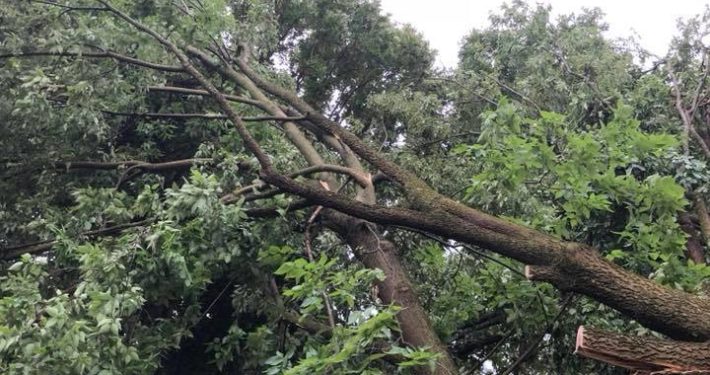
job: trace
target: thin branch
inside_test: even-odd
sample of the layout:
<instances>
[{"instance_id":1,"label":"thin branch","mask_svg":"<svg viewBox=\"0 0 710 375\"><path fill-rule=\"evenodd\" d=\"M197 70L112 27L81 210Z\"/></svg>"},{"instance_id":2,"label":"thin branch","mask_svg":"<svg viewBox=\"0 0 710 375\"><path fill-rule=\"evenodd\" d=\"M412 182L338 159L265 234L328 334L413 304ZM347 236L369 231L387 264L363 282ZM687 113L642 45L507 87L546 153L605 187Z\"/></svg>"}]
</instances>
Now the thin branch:
<instances>
[{"instance_id":1,"label":"thin branch","mask_svg":"<svg viewBox=\"0 0 710 375\"><path fill-rule=\"evenodd\" d=\"M307 316L303 316L291 310L287 310L281 313L281 318L286 321L312 334L317 334L322 335L326 338L330 338L332 336L333 328Z\"/></svg>"},{"instance_id":2,"label":"thin branch","mask_svg":"<svg viewBox=\"0 0 710 375\"><path fill-rule=\"evenodd\" d=\"M232 277L229 281L222 289L216 297L205 310L201 316L192 326L192 327L196 327L198 323L200 323L209 313L214 306L221 298L230 286L232 286L236 278L236 276Z\"/></svg>"},{"instance_id":3,"label":"thin branch","mask_svg":"<svg viewBox=\"0 0 710 375\"><path fill-rule=\"evenodd\" d=\"M226 204L236 202L239 196L245 195L245 201L251 201L270 198L285 191L276 188L260 193L258 191L268 186L262 182L256 183L241 187L226 195L221 198L222 202ZM337 165L323 164L304 168L289 174L290 178L307 175L320 172L330 172L346 174L349 179L353 179L360 184L366 182L366 177L358 174L357 172L349 168ZM244 195L250 192L255 192L252 194ZM345 185L344 183L341 188Z\"/></svg>"},{"instance_id":4,"label":"thin branch","mask_svg":"<svg viewBox=\"0 0 710 375\"><path fill-rule=\"evenodd\" d=\"M188 95L207 96L211 95L208 91L204 90L184 88L183 87L165 86L148 86L147 89L152 92L166 92L182 94ZM227 99L225 100L247 104L261 108L263 104L256 100L240 96L224 94L222 95Z\"/></svg>"},{"instance_id":5,"label":"thin branch","mask_svg":"<svg viewBox=\"0 0 710 375\"><path fill-rule=\"evenodd\" d=\"M214 62L212 58L202 50L192 46L188 46L186 51L190 54L198 58L202 65L209 69L218 73L223 77L231 81L246 90L251 96L262 104L261 108L266 112L275 116L286 116L286 112L281 109L278 105L271 100L252 82L247 77L231 68L229 64L220 65ZM285 122L282 129L286 136L304 158L309 165L318 165L326 163L320 154L315 148L312 143L299 128L294 122ZM324 176L332 184L336 184L335 180L329 176Z\"/></svg>"},{"instance_id":6,"label":"thin branch","mask_svg":"<svg viewBox=\"0 0 710 375\"><path fill-rule=\"evenodd\" d=\"M541 107L535 102L527 97L527 96L514 89L496 78L491 74L485 76L490 79L498 85L513 94L519 97L523 101L527 102L535 108L538 113L542 111Z\"/></svg>"},{"instance_id":7,"label":"thin branch","mask_svg":"<svg viewBox=\"0 0 710 375\"><path fill-rule=\"evenodd\" d=\"M345 174L353 178L359 185L363 187L367 187L370 183L370 179L369 174L366 176L359 173L353 169L346 167L338 165L326 164L322 164L318 165L315 165L301 169L301 170L294 172L289 175L290 178L294 178L298 176L303 176L315 173L322 172L331 172L336 173Z\"/></svg>"},{"instance_id":8,"label":"thin branch","mask_svg":"<svg viewBox=\"0 0 710 375\"><path fill-rule=\"evenodd\" d=\"M484 357L477 361L477 365L470 370L464 374L472 374L476 371L479 370L482 365L495 354L509 338L512 337L516 330L512 330L509 332L497 342L494 346Z\"/></svg>"},{"instance_id":9,"label":"thin branch","mask_svg":"<svg viewBox=\"0 0 710 375\"><path fill-rule=\"evenodd\" d=\"M678 81L673 72L669 70L669 75L673 84L672 85L672 90L675 96L675 106L678 112L681 117L683 124L682 143L683 141L683 151L686 156L689 154L689 141L691 122L692 120L688 117L688 113L684 107L683 102L681 95Z\"/></svg>"},{"instance_id":10,"label":"thin branch","mask_svg":"<svg viewBox=\"0 0 710 375\"><path fill-rule=\"evenodd\" d=\"M693 96L693 99L691 107L689 111L689 118L694 118L697 109L699 104L701 91L705 86L708 74L710 71L710 64L708 64L708 61L705 61L705 68L703 71L700 81L697 86ZM703 57L706 58L707 54Z\"/></svg>"},{"instance_id":11,"label":"thin branch","mask_svg":"<svg viewBox=\"0 0 710 375\"><path fill-rule=\"evenodd\" d=\"M35 254L50 250L58 241L55 239L14 246L0 249L0 259L4 260L17 258L24 253ZM122 232L124 230L145 225L151 223L154 219L147 219L142 221L120 224L115 226L93 230L83 232L78 235L80 236L93 237L105 235L109 235Z\"/></svg>"},{"instance_id":12,"label":"thin branch","mask_svg":"<svg viewBox=\"0 0 710 375\"><path fill-rule=\"evenodd\" d=\"M673 83L672 90L675 95L675 106L683 122L683 136L682 138L684 155L689 155L689 141L691 135L697 140L706 157L710 159L710 147L698 133L692 123L691 111L685 109L680 90L680 84L673 72L669 70L669 75ZM695 98L693 106L698 106ZM703 84L705 80L705 75L704 75L702 80ZM699 84L698 89L702 88ZM694 112L695 108L691 110Z\"/></svg>"},{"instance_id":13,"label":"thin branch","mask_svg":"<svg viewBox=\"0 0 710 375\"><path fill-rule=\"evenodd\" d=\"M323 208L322 206L317 206L307 221L307 222L304 234L304 243L307 257L310 263L314 263L314 259L312 250L311 235L310 231L313 223ZM330 326L334 331L335 328L335 320L331 301L329 296L325 290L321 293L323 298L326 309L328 319Z\"/></svg>"},{"instance_id":14,"label":"thin branch","mask_svg":"<svg viewBox=\"0 0 710 375\"><path fill-rule=\"evenodd\" d=\"M187 159L158 163L142 163L133 165L126 169L119 178L115 188L118 189L125 183L141 174L145 172L153 172L178 169L185 169L199 163L204 163L214 161L210 158L196 158L194 159Z\"/></svg>"},{"instance_id":15,"label":"thin branch","mask_svg":"<svg viewBox=\"0 0 710 375\"><path fill-rule=\"evenodd\" d=\"M109 170L117 169L125 167L130 167L136 165L142 164L146 164L148 162L136 160L128 160L126 161L112 161L108 162L92 161L60 161L54 162L54 166L59 169L71 170L72 169L86 169Z\"/></svg>"},{"instance_id":16,"label":"thin branch","mask_svg":"<svg viewBox=\"0 0 710 375\"><path fill-rule=\"evenodd\" d=\"M414 232L437 242L446 247L450 248L454 248L458 246L462 246L463 247L470 252L480 257L500 265L514 273L524 278L525 277L524 273L516 269L512 266L507 264L476 249L466 244L458 243L453 245L447 242L443 239L424 231L407 227L396 226L405 230Z\"/></svg>"},{"instance_id":17,"label":"thin branch","mask_svg":"<svg viewBox=\"0 0 710 375\"><path fill-rule=\"evenodd\" d=\"M275 188L259 193L248 194L244 196L244 200L245 202L249 202L258 200L271 198L279 194L283 194L285 192L279 189ZM237 195L235 194L235 196L239 196Z\"/></svg>"},{"instance_id":18,"label":"thin branch","mask_svg":"<svg viewBox=\"0 0 710 375\"><path fill-rule=\"evenodd\" d=\"M453 138L463 137L472 135L475 136L480 136L481 132L479 131L468 131L470 132L465 132L454 134L444 137L420 143L412 146L412 150L418 150L427 146L437 143L439 143L450 140Z\"/></svg>"},{"instance_id":19,"label":"thin branch","mask_svg":"<svg viewBox=\"0 0 710 375\"><path fill-rule=\"evenodd\" d=\"M210 119L227 119L227 115L216 113L154 113L150 112L144 113L128 112L106 111L102 111L103 113L118 116L130 116L150 118L166 118L189 119L193 118ZM255 116L253 117L242 117L242 121L249 122L272 121L276 121L280 122L287 121L298 121L306 119L302 116L298 117L260 116Z\"/></svg>"},{"instance_id":20,"label":"thin branch","mask_svg":"<svg viewBox=\"0 0 710 375\"><path fill-rule=\"evenodd\" d=\"M65 9L71 11L107 11L107 9L103 7L97 7L75 6L71 6L50 1L38 0L31 0L30 2L47 5L53 6Z\"/></svg>"},{"instance_id":21,"label":"thin branch","mask_svg":"<svg viewBox=\"0 0 710 375\"><path fill-rule=\"evenodd\" d=\"M567 309L573 300L574 294L570 294L566 296L566 297L558 313L551 322L549 322L545 328L538 337L527 349L511 366L501 373L501 375L507 375L511 373L531 355L537 348L547 334L552 332L555 323L560 319L562 315Z\"/></svg>"},{"instance_id":22,"label":"thin branch","mask_svg":"<svg viewBox=\"0 0 710 375\"><path fill-rule=\"evenodd\" d=\"M4 54L0 54L0 59L36 57L41 56L68 57L72 57L79 58L83 57L92 58L108 58L130 64L144 67L160 71L173 72L183 72L184 70L178 66L159 64L146 61L116 53L111 51L97 52L60 52L38 51L33 51L31 52L14 53Z\"/></svg>"},{"instance_id":23,"label":"thin branch","mask_svg":"<svg viewBox=\"0 0 710 375\"><path fill-rule=\"evenodd\" d=\"M305 199L301 199L290 203L287 207L263 207L249 208L244 210L246 215L252 218L267 218L278 217L282 215L282 212L290 212L295 211L315 205L315 203Z\"/></svg>"}]
</instances>

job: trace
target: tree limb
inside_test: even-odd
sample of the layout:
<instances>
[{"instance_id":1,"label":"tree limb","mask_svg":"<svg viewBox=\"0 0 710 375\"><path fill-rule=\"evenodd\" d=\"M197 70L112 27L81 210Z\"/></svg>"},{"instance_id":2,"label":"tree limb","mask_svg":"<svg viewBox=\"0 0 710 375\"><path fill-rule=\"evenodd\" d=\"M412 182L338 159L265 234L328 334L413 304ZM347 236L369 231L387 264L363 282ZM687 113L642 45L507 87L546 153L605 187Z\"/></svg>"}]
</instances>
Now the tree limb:
<instances>
[{"instance_id":1,"label":"tree limb","mask_svg":"<svg viewBox=\"0 0 710 375\"><path fill-rule=\"evenodd\" d=\"M180 87L170 86L148 86L147 89L152 92L166 92L189 95L206 96L212 95L206 90L192 89ZM251 99L245 97L233 95L223 94L226 100L240 103L247 104L261 108L263 104L257 100Z\"/></svg>"},{"instance_id":2,"label":"tree limb","mask_svg":"<svg viewBox=\"0 0 710 375\"><path fill-rule=\"evenodd\" d=\"M205 119L227 119L227 115L216 113L156 113L148 112L144 113L130 112L102 111L103 113L118 116L129 116L151 118L165 118L188 119L194 118ZM286 121L297 121L304 120L306 117L291 117L269 116L254 116L252 117L242 117L242 121L247 122L272 121L277 121L281 122Z\"/></svg>"},{"instance_id":3,"label":"tree limb","mask_svg":"<svg viewBox=\"0 0 710 375\"><path fill-rule=\"evenodd\" d=\"M57 240L48 240L38 242L8 247L0 250L0 259L4 260L16 258L25 253L34 254L42 253L51 249L56 244ZM115 234L127 229L146 225L152 222L152 218L140 221L121 224L110 227L87 231L80 233L79 236L94 237L98 236Z\"/></svg>"},{"instance_id":4,"label":"tree limb","mask_svg":"<svg viewBox=\"0 0 710 375\"><path fill-rule=\"evenodd\" d=\"M113 59L120 62L143 67L160 71L171 72L183 72L183 69L179 66L167 65L154 63L142 60L110 51L98 52L91 52L87 51L77 52L60 52L38 51L33 51L29 52L0 54L0 59L17 58L23 58L43 56L50 57L72 57L79 58L83 57L92 58L106 58Z\"/></svg>"},{"instance_id":5,"label":"tree limb","mask_svg":"<svg viewBox=\"0 0 710 375\"><path fill-rule=\"evenodd\" d=\"M710 371L710 342L682 342L665 340L652 337L632 336L589 328L580 325L577 333L575 353L581 356L594 359L614 365L637 371L651 372L662 371Z\"/></svg>"}]
</instances>

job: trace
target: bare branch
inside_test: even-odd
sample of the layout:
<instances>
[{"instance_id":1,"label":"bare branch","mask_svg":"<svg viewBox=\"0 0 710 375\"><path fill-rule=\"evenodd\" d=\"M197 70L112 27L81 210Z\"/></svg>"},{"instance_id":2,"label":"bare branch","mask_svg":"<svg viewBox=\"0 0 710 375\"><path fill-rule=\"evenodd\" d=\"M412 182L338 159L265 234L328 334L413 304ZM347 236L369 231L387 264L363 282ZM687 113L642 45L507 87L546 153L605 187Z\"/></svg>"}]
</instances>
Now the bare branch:
<instances>
[{"instance_id":1,"label":"bare branch","mask_svg":"<svg viewBox=\"0 0 710 375\"><path fill-rule=\"evenodd\" d=\"M705 86L708 74L710 71L710 65L708 65L708 61L705 61L704 62L705 68L703 71L700 81L697 86L693 96L691 108L689 110L689 118L694 118L697 109L699 104L700 99L700 95L702 91ZM707 60L707 53L702 57Z\"/></svg>"},{"instance_id":2,"label":"bare branch","mask_svg":"<svg viewBox=\"0 0 710 375\"><path fill-rule=\"evenodd\" d=\"M370 182L370 174L364 175L350 168L338 165L324 164L316 165L305 168L290 174L289 177L294 178L294 177L307 175L319 172L331 172L349 175L351 177L360 185L363 187L365 187L372 183Z\"/></svg>"},{"instance_id":3,"label":"bare branch","mask_svg":"<svg viewBox=\"0 0 710 375\"><path fill-rule=\"evenodd\" d=\"M672 85L672 90L675 96L675 105L678 112L681 117L683 124L683 129L682 138L684 154L687 156L689 153L689 142L691 134L696 139L704 153L706 158L710 159L710 147L698 133L694 127L691 113L694 113L697 106L697 98L693 98L693 107L691 110L687 110L684 106L680 90L680 84L673 72L669 70L669 75L673 84ZM705 80L706 70L700 84L697 89L700 90ZM699 96L699 91L695 94Z\"/></svg>"}]
</instances>

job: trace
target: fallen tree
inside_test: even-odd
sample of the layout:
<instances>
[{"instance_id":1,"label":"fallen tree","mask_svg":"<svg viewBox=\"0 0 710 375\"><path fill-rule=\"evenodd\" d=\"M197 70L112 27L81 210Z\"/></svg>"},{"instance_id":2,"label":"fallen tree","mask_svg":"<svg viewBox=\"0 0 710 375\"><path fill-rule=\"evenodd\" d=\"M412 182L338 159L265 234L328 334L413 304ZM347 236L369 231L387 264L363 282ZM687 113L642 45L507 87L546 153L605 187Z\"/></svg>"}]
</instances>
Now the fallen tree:
<instances>
[{"instance_id":1,"label":"fallen tree","mask_svg":"<svg viewBox=\"0 0 710 375\"><path fill-rule=\"evenodd\" d=\"M322 226L334 232L366 269L382 271L384 277L368 279L376 286L376 298L384 305L394 308L402 345L431 351L431 368L408 357L395 357L400 364L411 360L415 372L445 374L458 372L459 367L435 329L405 265L407 250L401 248L386 234L387 228L405 228L437 236L445 242L465 244L475 257L479 248L525 264L524 277L531 281L548 282L561 292L583 295L612 308L645 327L679 341L658 341L579 328L576 349L578 354L639 371L707 371L708 349L704 342L710 340L710 301L707 297L667 286L619 266L605 257L599 248L579 242L571 241L478 210L438 192L431 185L362 138L349 124L333 120L323 108L311 105L295 91L275 81L249 43L227 45L223 40L201 46L149 25L131 12L105 0L96 8L50 3L40 5L66 12L86 13L132 33L149 45L159 46L170 64L158 64L106 49L80 47L79 51L59 52L28 50L3 54L0 58L11 62L39 58L87 59L121 67L128 65L149 69L176 82L175 73L185 85L150 85L144 92L175 95L180 103L185 95L207 99L199 104L215 108L215 112L164 112L100 109L102 116L128 118L120 121L139 121L143 118L171 121L229 120L246 155L257 161L250 166L241 159L236 172L256 177L251 184L242 183L230 192L221 192L220 206L263 202L283 194L300 199L284 207L245 207L244 217L282 216L287 212L311 208L304 218L303 244L306 263L313 267L321 261L314 255L312 231ZM118 194L143 173L179 169L220 160L200 158L158 162L54 162L58 169L123 170L113 188ZM285 320L307 329L329 327L333 331L351 318L339 315L343 305L327 288L307 298L322 305L327 323L302 321L288 309L282 314ZM78 233L81 238L93 238L139 227L149 230L194 218L200 210L193 207L191 212L113 225ZM17 258L22 252L41 253L61 244L63 256L72 256L72 241L63 237L38 243L5 247L2 258ZM300 280L281 265L272 275L264 275L264 285L257 289L281 309L285 309L280 293L289 277ZM327 371L347 354L344 349L319 362L300 361L289 371ZM63 97L71 96L72 86L49 86L41 80L32 88L48 94L62 105L75 105ZM281 160L274 146L289 143L288 159L299 155L307 166L298 168ZM279 137L247 126L246 121L272 121ZM377 179L391 186L397 193L383 195L374 187ZM189 18L200 9L177 6ZM221 291L196 324L201 322L225 290ZM506 337L493 334L484 346ZM702 245L694 252L695 260L702 260ZM53 311L39 311L38 316L54 317ZM660 353L636 352L640 348L652 348ZM700 196L696 205L702 214L704 202ZM142 214L150 214L152 209L140 208ZM261 112L247 116L242 111ZM700 214L700 225L708 220ZM687 219L693 232L693 218ZM527 359L532 350L520 356ZM156 308L164 317L165 309ZM362 341L370 344L372 336Z\"/></svg>"}]
</instances>

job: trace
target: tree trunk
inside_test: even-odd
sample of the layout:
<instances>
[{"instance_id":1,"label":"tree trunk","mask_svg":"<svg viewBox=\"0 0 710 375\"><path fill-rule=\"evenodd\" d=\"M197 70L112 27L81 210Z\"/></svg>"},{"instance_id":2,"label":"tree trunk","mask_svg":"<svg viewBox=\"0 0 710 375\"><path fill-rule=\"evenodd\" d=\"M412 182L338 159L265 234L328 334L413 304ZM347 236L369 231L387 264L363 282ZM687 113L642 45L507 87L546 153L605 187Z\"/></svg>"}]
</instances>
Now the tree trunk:
<instances>
[{"instance_id":1,"label":"tree trunk","mask_svg":"<svg viewBox=\"0 0 710 375\"><path fill-rule=\"evenodd\" d=\"M686 244L686 257L698 264L705 264L705 258L702 238L698 230L693 223L688 213L684 212L678 215L678 222L681 228L688 236Z\"/></svg>"},{"instance_id":2,"label":"tree trunk","mask_svg":"<svg viewBox=\"0 0 710 375\"><path fill-rule=\"evenodd\" d=\"M329 210L326 215L327 225L341 236L353 250L357 259L369 268L382 270L386 277L384 281L377 283L378 295L384 304L394 304L401 307L397 317L401 330L403 342L410 346L418 348L427 347L439 355L434 374L441 375L458 373L458 369L450 356L447 348L436 334L432 327L427 313L422 307L404 268L400 260L398 252L393 243L386 239L382 238L374 224ZM429 369L418 369L419 373L430 373Z\"/></svg>"}]
</instances>

